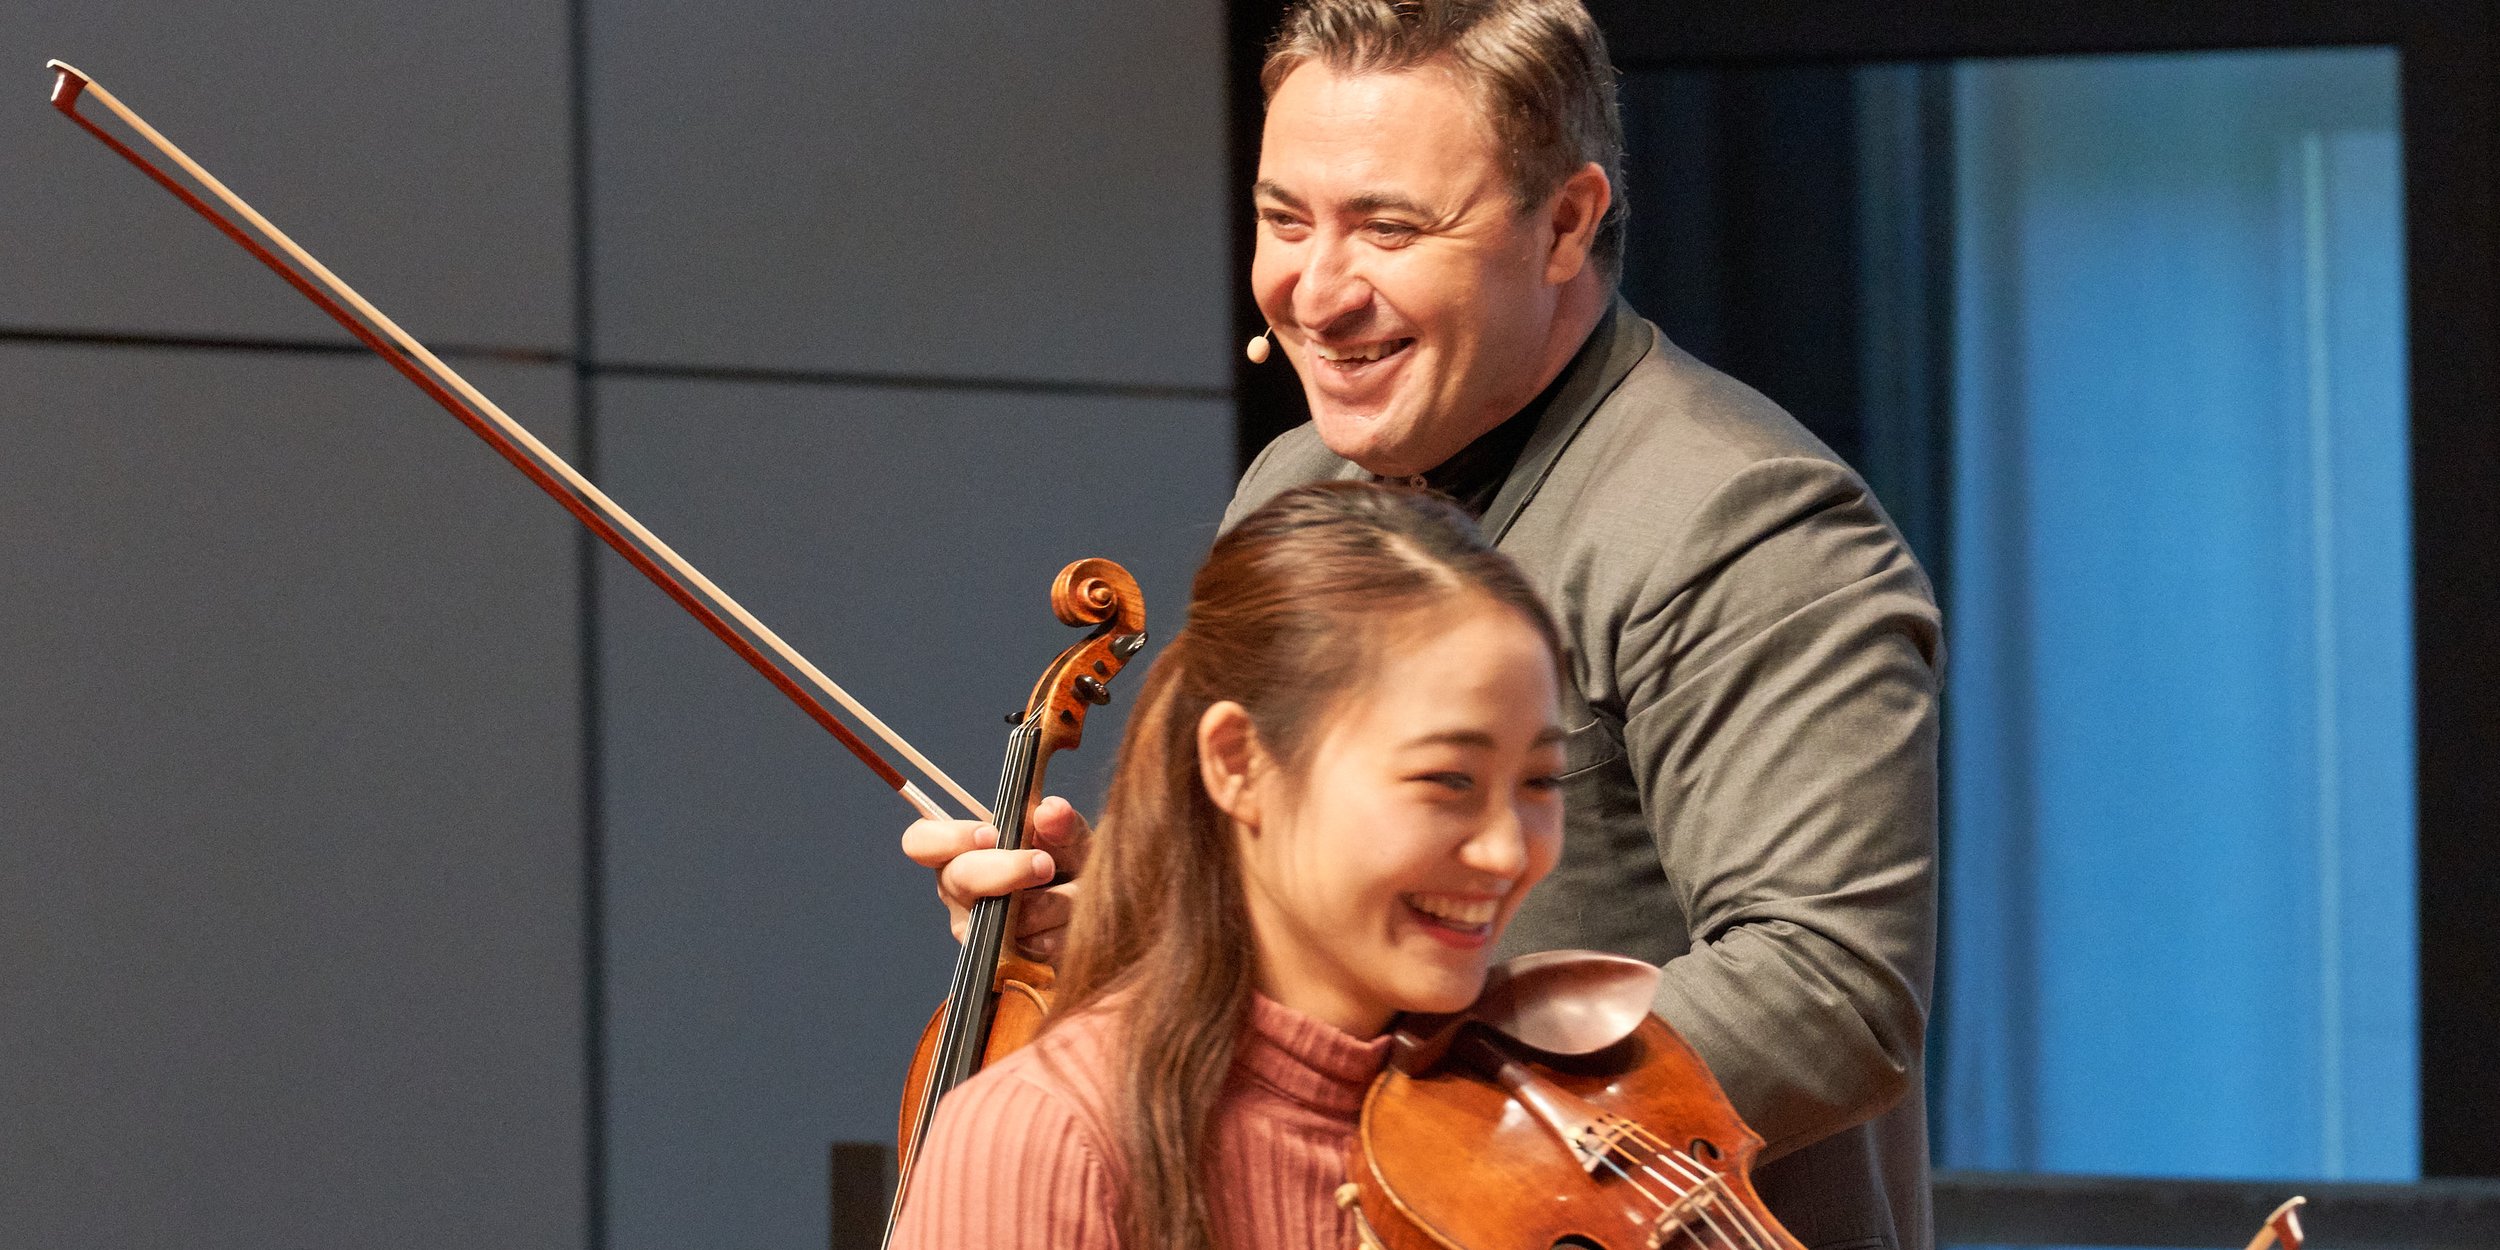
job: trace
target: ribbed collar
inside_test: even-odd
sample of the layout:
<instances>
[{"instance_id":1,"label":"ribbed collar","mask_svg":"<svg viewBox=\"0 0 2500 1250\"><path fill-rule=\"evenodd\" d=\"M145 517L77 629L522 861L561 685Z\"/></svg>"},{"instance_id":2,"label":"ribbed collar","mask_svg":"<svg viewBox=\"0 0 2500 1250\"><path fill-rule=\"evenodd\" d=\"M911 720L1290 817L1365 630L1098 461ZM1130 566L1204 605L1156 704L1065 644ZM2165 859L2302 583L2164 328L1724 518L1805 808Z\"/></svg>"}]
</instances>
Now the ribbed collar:
<instances>
[{"instance_id":1,"label":"ribbed collar","mask_svg":"<svg viewBox=\"0 0 2500 1250\"><path fill-rule=\"evenodd\" d=\"M1387 1062L1390 1040L1386 1034L1366 1042L1254 992L1248 1022L1235 1060L1253 1079L1287 1099L1328 1116L1350 1121L1357 1117L1366 1091Z\"/></svg>"}]
</instances>

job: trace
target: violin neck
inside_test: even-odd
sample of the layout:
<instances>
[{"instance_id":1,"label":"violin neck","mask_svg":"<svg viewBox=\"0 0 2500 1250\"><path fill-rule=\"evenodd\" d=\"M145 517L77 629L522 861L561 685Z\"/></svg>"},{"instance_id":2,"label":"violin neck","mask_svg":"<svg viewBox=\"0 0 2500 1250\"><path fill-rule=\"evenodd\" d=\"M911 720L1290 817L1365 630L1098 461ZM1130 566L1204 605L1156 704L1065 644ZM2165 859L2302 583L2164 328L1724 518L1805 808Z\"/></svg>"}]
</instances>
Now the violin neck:
<instances>
[{"instance_id":1,"label":"violin neck","mask_svg":"<svg viewBox=\"0 0 2500 1250\"><path fill-rule=\"evenodd\" d=\"M1010 896L983 898L974 905L948 997L940 1043L932 1069L931 1086L922 1102L924 1119L937 1100L979 1070L988 1045L995 976L1005 950L1014 899ZM999 835L997 850L1022 849L1028 840L1025 822L1033 787L1038 781L1040 732L1029 723L1011 732L993 812Z\"/></svg>"}]
</instances>

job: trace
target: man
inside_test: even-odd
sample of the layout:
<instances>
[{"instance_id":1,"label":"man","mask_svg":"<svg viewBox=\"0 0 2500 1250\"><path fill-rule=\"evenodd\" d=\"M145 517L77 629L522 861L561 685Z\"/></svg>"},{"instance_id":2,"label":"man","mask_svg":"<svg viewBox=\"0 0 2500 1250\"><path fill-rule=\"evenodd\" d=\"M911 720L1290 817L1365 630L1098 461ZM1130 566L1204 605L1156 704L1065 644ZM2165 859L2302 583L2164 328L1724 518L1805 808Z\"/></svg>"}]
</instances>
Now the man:
<instances>
[{"instance_id":1,"label":"man","mask_svg":"<svg viewBox=\"0 0 2500 1250\"><path fill-rule=\"evenodd\" d=\"M1571 644L1564 859L1509 926L1505 953L1568 947L1617 951L1664 965L1656 1012L1695 1045L1769 1149L1754 1181L1789 1230L1814 1250L1925 1250L1931 1242L1920 1069L1933 948L1937 616L1926 580L1861 480L1775 405L1671 345L1613 294L1624 233L1613 81L1601 38L1576 0L1314 0L1289 18L1262 75L1269 97L1256 196L1260 232L1251 281L1271 335L1303 379L1314 420L1268 446L1241 481L1226 524L1293 484L1368 474L1429 484L1462 501L1547 596ZM1050 879L1049 853L979 850L995 835L964 822L920 822L904 838L907 853L938 868L949 905ZM1036 812L1043 846L1081 853L1082 821L1060 800ZM1035 906L1041 944L1064 912Z\"/></svg>"}]
</instances>

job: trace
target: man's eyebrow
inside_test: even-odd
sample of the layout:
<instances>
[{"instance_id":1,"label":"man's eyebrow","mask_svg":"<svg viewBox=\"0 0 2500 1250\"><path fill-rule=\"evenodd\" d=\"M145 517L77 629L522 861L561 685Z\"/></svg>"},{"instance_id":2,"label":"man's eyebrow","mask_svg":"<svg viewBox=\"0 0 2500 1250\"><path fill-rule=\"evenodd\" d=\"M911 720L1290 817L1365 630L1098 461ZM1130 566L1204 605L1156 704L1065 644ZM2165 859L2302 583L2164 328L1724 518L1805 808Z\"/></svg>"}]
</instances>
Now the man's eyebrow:
<instances>
[{"instance_id":1,"label":"man's eyebrow","mask_svg":"<svg viewBox=\"0 0 2500 1250\"><path fill-rule=\"evenodd\" d=\"M1380 191L1361 193L1349 198L1346 202L1348 208L1357 213L1370 213L1384 210L1401 211L1418 217L1429 218L1436 216L1431 210L1409 198L1391 192Z\"/></svg>"},{"instance_id":2,"label":"man's eyebrow","mask_svg":"<svg viewBox=\"0 0 2500 1250\"><path fill-rule=\"evenodd\" d=\"M1384 210L1403 212L1422 218L1432 218L1434 212L1408 197L1387 190L1355 194L1343 202L1344 210L1358 214L1367 214ZM1272 180L1261 180L1253 186L1254 199L1272 200L1298 212L1309 212L1308 207L1302 199Z\"/></svg>"},{"instance_id":3,"label":"man's eyebrow","mask_svg":"<svg viewBox=\"0 0 2500 1250\"><path fill-rule=\"evenodd\" d=\"M1281 185L1270 180L1259 180L1253 186L1254 198L1263 198L1275 200L1297 211L1303 211L1306 207L1301 199L1284 189Z\"/></svg>"}]
</instances>

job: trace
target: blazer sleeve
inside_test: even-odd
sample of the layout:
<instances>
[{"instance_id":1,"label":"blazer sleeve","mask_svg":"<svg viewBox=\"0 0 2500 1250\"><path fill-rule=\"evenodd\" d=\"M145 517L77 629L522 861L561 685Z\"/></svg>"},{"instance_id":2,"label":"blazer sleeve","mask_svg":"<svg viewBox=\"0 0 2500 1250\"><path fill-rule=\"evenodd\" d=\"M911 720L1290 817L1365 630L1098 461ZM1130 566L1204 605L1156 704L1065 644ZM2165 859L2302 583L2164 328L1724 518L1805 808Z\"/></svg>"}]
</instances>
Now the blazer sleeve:
<instances>
[{"instance_id":1,"label":"blazer sleeve","mask_svg":"<svg viewBox=\"0 0 2500 1250\"><path fill-rule=\"evenodd\" d=\"M1831 460L1800 457L1756 461L1710 491L1631 601L1615 656L1625 707L1624 744L1666 879L1690 925L1690 950L1667 963L1657 1011L1695 1046L1774 1157L1881 1114L1907 1091L1921 1055L1934 958L1937 696L1942 626L1925 576L1858 477Z\"/></svg>"}]
</instances>

